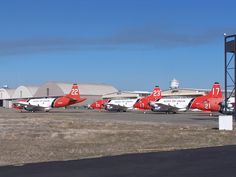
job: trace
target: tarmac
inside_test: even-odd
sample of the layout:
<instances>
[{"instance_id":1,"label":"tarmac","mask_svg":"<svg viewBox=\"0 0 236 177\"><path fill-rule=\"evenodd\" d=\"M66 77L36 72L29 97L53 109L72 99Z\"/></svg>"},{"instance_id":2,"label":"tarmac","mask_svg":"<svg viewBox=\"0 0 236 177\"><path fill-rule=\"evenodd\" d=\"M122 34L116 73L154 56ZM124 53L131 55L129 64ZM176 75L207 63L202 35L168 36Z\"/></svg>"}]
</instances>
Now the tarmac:
<instances>
[{"instance_id":1,"label":"tarmac","mask_svg":"<svg viewBox=\"0 0 236 177\"><path fill-rule=\"evenodd\" d=\"M77 177L79 176L84 177L174 177L236 177L236 146L222 146L224 147L203 148L199 149L183 150L156 153L134 154L100 158L79 160L60 162L49 162L45 163L29 164L22 166L10 166L0 167L0 177Z\"/></svg>"}]
</instances>

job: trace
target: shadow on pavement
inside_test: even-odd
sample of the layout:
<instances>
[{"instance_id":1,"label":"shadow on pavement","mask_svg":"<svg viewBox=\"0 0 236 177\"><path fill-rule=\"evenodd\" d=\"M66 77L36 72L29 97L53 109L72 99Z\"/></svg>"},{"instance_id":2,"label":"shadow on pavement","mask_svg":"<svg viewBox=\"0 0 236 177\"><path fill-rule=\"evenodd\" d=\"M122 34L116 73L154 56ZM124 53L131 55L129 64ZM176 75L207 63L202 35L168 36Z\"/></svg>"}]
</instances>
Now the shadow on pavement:
<instances>
[{"instance_id":1,"label":"shadow on pavement","mask_svg":"<svg viewBox=\"0 0 236 177\"><path fill-rule=\"evenodd\" d=\"M0 167L0 177L73 177L77 176L86 177L149 177L202 177L236 177L236 146L225 146L219 147L184 150L165 152L123 155L118 156L89 159L58 162L49 162L33 164L29 164L22 166L10 166Z\"/></svg>"}]
</instances>

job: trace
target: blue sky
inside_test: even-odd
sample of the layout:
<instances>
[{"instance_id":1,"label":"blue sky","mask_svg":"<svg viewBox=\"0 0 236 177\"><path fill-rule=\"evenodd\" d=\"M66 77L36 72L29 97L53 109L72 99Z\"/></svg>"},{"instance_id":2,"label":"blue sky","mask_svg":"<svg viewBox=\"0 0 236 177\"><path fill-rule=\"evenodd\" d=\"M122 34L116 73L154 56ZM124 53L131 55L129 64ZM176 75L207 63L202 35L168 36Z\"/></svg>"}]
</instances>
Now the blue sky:
<instances>
[{"instance_id":1,"label":"blue sky","mask_svg":"<svg viewBox=\"0 0 236 177\"><path fill-rule=\"evenodd\" d=\"M223 85L224 72L223 33L232 34L236 33L236 23L234 22L236 2L232 0L207 1L203 0L180 0L176 1L164 0L43 0L39 1L25 0L2 0L0 7L0 21L1 25L0 42L0 86L7 84L11 87L16 87L20 85L39 85L48 81L59 81L85 83L104 83L111 84L122 90L151 90L155 85L159 85L164 89L168 88L171 80L175 78L180 81L180 87L203 88L210 88L216 80Z\"/></svg>"}]
</instances>

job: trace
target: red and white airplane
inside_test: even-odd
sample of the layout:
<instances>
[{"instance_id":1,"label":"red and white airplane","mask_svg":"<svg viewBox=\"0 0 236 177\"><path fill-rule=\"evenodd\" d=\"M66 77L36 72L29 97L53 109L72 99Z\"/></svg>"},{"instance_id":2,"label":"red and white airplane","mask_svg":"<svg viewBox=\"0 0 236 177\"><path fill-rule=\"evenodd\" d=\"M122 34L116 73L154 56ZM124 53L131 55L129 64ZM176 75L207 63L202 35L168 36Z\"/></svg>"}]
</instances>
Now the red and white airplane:
<instances>
[{"instance_id":1,"label":"red and white airplane","mask_svg":"<svg viewBox=\"0 0 236 177\"><path fill-rule=\"evenodd\" d=\"M145 97L138 100L133 106L135 108L142 110L151 110L150 102L159 100L161 97L161 91L159 86L156 86L153 91L152 94L149 95Z\"/></svg>"},{"instance_id":2,"label":"red and white airplane","mask_svg":"<svg viewBox=\"0 0 236 177\"><path fill-rule=\"evenodd\" d=\"M97 110L105 109L105 104L110 100L108 99L100 99L102 100L98 100L93 103L90 105L89 104L89 108L91 108Z\"/></svg>"},{"instance_id":3,"label":"red and white airplane","mask_svg":"<svg viewBox=\"0 0 236 177\"><path fill-rule=\"evenodd\" d=\"M81 98L80 96L79 89L77 84L74 84L71 89L70 93L60 97L56 98L46 98L34 99L20 100L14 103L13 104L13 108L17 109L18 110L24 110L33 112L38 111L48 111L53 108L56 108L63 107L75 104L82 102L86 100L86 98Z\"/></svg>"},{"instance_id":4,"label":"red and white airplane","mask_svg":"<svg viewBox=\"0 0 236 177\"><path fill-rule=\"evenodd\" d=\"M155 102L150 102L151 110L155 112L159 112L170 113L184 112L188 110L189 108L189 106L194 98L190 97L172 96L168 96L170 97L164 97L159 100Z\"/></svg>"},{"instance_id":5,"label":"red and white airplane","mask_svg":"<svg viewBox=\"0 0 236 177\"><path fill-rule=\"evenodd\" d=\"M142 99L133 106L136 108L138 108L144 110L151 110L154 112L163 112L167 113L171 112L175 113L177 112L186 111L188 108L190 103L193 98L183 97L162 97L160 88L156 86L152 94Z\"/></svg>"},{"instance_id":6,"label":"red and white airplane","mask_svg":"<svg viewBox=\"0 0 236 177\"><path fill-rule=\"evenodd\" d=\"M220 85L218 82L215 82L212 88L212 89L207 95L196 97L193 101L190 107L192 109L197 109L208 112L217 112L221 110L221 104L223 101L223 96Z\"/></svg>"}]
</instances>

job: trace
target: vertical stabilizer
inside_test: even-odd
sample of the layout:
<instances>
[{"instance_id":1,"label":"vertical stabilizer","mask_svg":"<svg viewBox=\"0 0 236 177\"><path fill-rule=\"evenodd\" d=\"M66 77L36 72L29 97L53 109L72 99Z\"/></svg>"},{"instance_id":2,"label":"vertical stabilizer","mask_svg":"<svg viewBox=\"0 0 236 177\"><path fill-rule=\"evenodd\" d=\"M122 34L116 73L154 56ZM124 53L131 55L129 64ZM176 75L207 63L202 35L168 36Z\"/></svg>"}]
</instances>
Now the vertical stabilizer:
<instances>
[{"instance_id":1,"label":"vertical stabilizer","mask_svg":"<svg viewBox=\"0 0 236 177\"><path fill-rule=\"evenodd\" d=\"M207 94L208 97L213 98L222 98L223 96L220 84L217 82L215 82L213 86L211 91Z\"/></svg>"},{"instance_id":2,"label":"vertical stabilizer","mask_svg":"<svg viewBox=\"0 0 236 177\"><path fill-rule=\"evenodd\" d=\"M80 100L80 95L79 88L77 84L73 84L72 88L70 92L70 93L66 96L73 99Z\"/></svg>"},{"instance_id":3,"label":"vertical stabilizer","mask_svg":"<svg viewBox=\"0 0 236 177\"><path fill-rule=\"evenodd\" d=\"M155 86L155 87L152 93L149 97L150 102L151 101L154 101L160 99L161 97L161 90L159 86Z\"/></svg>"}]
</instances>

